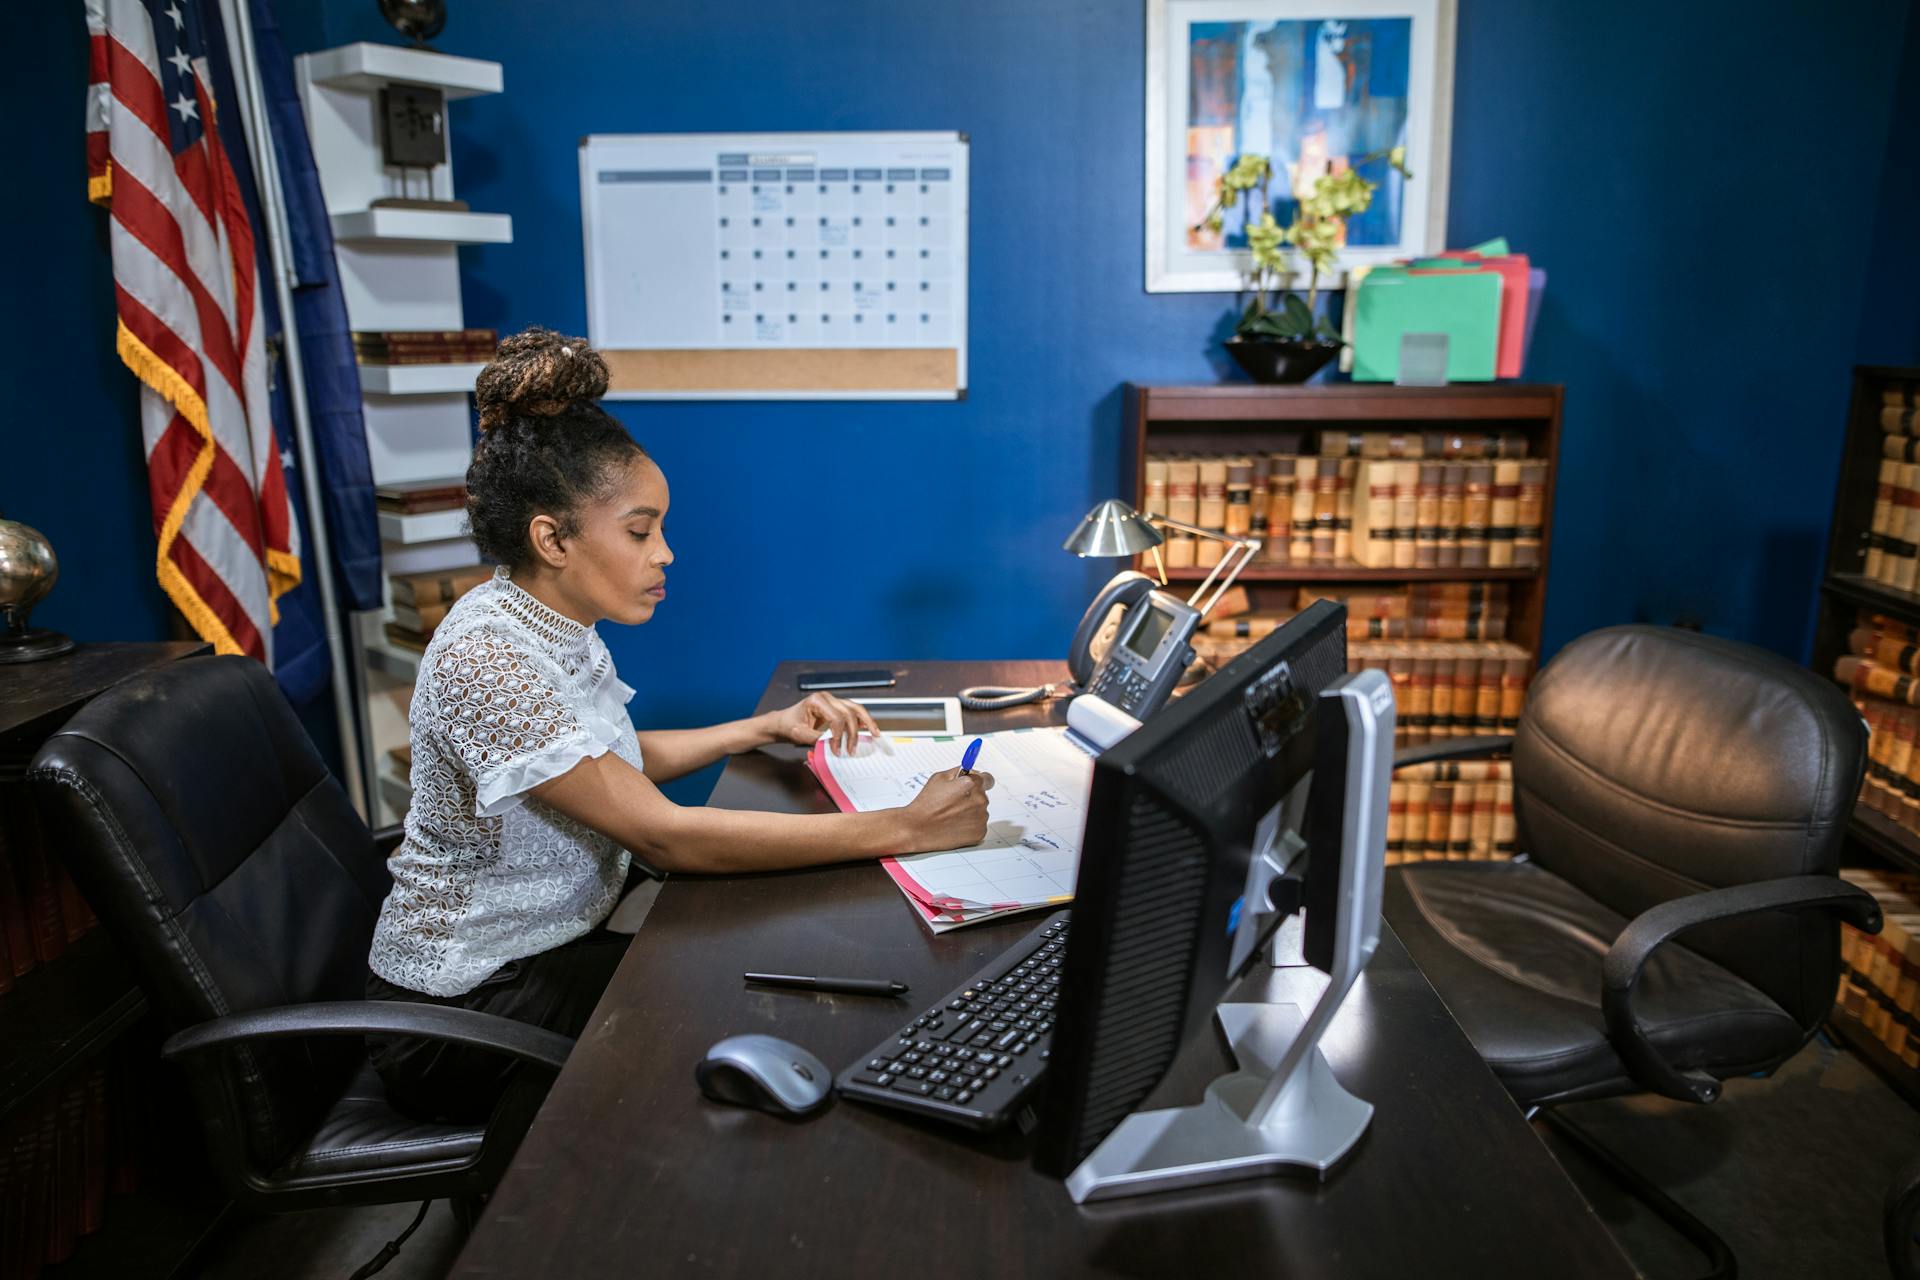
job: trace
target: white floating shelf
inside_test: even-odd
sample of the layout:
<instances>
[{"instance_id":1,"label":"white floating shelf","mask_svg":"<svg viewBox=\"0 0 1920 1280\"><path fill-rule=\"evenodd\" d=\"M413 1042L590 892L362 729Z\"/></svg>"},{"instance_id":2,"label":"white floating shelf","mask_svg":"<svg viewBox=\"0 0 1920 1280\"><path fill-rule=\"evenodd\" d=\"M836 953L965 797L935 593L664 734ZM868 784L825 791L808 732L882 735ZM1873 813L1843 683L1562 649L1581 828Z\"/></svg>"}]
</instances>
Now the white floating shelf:
<instances>
[{"instance_id":1,"label":"white floating shelf","mask_svg":"<svg viewBox=\"0 0 1920 1280\"><path fill-rule=\"evenodd\" d=\"M386 511L378 512L380 536L384 542L403 544L425 543L465 537L467 530L467 512L463 509L406 514Z\"/></svg>"},{"instance_id":2,"label":"white floating shelf","mask_svg":"<svg viewBox=\"0 0 1920 1280\"><path fill-rule=\"evenodd\" d=\"M417 681L422 654L395 644L384 636L368 637L365 646L366 666L398 681L411 684Z\"/></svg>"},{"instance_id":3,"label":"white floating shelf","mask_svg":"<svg viewBox=\"0 0 1920 1280\"><path fill-rule=\"evenodd\" d=\"M509 243L512 239L511 215L444 210L391 208L381 207L331 214L331 223L335 239L342 242L405 241L457 244Z\"/></svg>"},{"instance_id":4,"label":"white floating shelf","mask_svg":"<svg viewBox=\"0 0 1920 1280\"><path fill-rule=\"evenodd\" d=\"M311 81L332 88L373 91L391 82L441 88L449 99L501 92L503 88L502 64L391 45L361 42L316 52L309 59Z\"/></svg>"},{"instance_id":5,"label":"white floating shelf","mask_svg":"<svg viewBox=\"0 0 1920 1280\"><path fill-rule=\"evenodd\" d=\"M457 364L384 365L364 364L359 366L362 391L369 394L406 395L473 392L479 372L486 366L479 363Z\"/></svg>"}]
</instances>

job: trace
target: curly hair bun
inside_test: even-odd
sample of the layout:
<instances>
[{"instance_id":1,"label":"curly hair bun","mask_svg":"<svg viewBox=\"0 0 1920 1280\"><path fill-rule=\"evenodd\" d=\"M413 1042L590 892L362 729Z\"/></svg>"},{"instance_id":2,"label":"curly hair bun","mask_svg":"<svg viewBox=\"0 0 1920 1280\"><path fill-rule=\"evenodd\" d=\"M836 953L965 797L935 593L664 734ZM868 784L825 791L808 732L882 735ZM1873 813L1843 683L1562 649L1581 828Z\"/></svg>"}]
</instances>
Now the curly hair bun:
<instances>
[{"instance_id":1,"label":"curly hair bun","mask_svg":"<svg viewBox=\"0 0 1920 1280\"><path fill-rule=\"evenodd\" d=\"M481 431L489 430L519 415L552 416L576 405L596 401L607 391L609 375L605 361L583 338L569 337L537 325L504 339L478 378L475 391Z\"/></svg>"}]
</instances>

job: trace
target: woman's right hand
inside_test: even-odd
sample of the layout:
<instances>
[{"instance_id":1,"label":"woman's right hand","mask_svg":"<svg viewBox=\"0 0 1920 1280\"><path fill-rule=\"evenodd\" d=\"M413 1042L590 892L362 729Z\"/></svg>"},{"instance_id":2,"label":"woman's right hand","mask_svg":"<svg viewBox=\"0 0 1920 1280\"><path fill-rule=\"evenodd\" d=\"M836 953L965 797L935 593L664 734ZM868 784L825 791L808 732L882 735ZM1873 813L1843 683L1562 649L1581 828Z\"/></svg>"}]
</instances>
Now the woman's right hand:
<instances>
[{"instance_id":1,"label":"woman's right hand","mask_svg":"<svg viewBox=\"0 0 1920 1280\"><path fill-rule=\"evenodd\" d=\"M987 828L987 792L993 785L992 775L979 770L963 775L957 767L932 774L918 794L903 810L911 832L912 852L926 852L960 848L978 844L985 836Z\"/></svg>"}]
</instances>

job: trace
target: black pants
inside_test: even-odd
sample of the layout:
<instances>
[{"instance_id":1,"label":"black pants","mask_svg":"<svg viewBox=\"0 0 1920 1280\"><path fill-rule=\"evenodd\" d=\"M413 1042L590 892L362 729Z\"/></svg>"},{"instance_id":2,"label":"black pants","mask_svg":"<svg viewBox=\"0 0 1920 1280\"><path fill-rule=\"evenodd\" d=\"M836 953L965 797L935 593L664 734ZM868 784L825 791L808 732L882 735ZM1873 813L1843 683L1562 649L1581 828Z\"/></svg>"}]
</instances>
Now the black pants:
<instances>
[{"instance_id":1,"label":"black pants","mask_svg":"<svg viewBox=\"0 0 1920 1280\"><path fill-rule=\"evenodd\" d=\"M451 997L432 996L388 983L377 975L369 975L367 994L370 999L409 1001L478 1010L537 1025L571 1037L580 1034L632 938L600 929L556 948L506 964L469 992ZM395 1108L418 1120L476 1124L486 1119L516 1073L517 1061L495 1051L413 1037L368 1037L369 1054Z\"/></svg>"}]
</instances>

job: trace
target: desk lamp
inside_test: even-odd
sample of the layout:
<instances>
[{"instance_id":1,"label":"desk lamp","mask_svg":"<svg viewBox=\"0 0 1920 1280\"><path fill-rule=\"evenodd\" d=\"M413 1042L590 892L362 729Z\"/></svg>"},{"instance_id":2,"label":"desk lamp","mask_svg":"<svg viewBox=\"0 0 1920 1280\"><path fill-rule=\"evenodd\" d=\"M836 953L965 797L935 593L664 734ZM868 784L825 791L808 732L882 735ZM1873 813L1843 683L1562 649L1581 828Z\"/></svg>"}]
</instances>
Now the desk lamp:
<instances>
[{"instance_id":1,"label":"desk lamp","mask_svg":"<svg viewBox=\"0 0 1920 1280\"><path fill-rule=\"evenodd\" d=\"M1132 556L1146 550L1152 552L1161 587L1169 584L1159 549L1166 538L1153 524L1228 544L1220 560L1189 597L1187 603L1205 617L1224 595L1262 545L1259 539L1242 538L1188 524L1151 512L1138 512L1123 500L1110 499L1097 504L1063 545L1063 549L1082 557Z\"/></svg>"}]
</instances>

